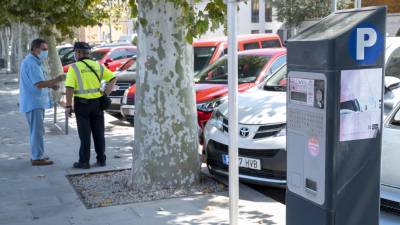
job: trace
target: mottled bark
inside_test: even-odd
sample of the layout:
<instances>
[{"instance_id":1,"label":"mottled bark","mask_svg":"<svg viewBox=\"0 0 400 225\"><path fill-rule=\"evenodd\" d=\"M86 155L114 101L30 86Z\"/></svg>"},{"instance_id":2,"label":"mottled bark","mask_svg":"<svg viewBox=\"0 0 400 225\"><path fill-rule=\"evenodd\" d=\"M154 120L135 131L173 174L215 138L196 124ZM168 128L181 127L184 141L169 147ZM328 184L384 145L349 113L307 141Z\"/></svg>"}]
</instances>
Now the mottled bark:
<instances>
[{"instance_id":1,"label":"mottled bark","mask_svg":"<svg viewBox=\"0 0 400 225\"><path fill-rule=\"evenodd\" d=\"M48 79L54 78L64 73L63 70L61 61L56 48L57 44L55 35L56 31L53 27L53 32L50 34L43 37L47 42L48 44L48 49L49 53L48 58L45 63L45 69L48 76L49 76ZM62 89L55 91L53 89L52 94L53 100L55 103L59 102L62 96L61 93Z\"/></svg>"},{"instance_id":2,"label":"mottled bark","mask_svg":"<svg viewBox=\"0 0 400 225\"><path fill-rule=\"evenodd\" d=\"M146 0L138 0L140 26L138 30L138 77L136 82L137 86L135 100L136 109L135 122L135 144L133 154L133 164L131 185L135 189L143 191L154 189L189 186L199 181L200 165L198 149L197 119L193 78L193 63L192 48L185 40L185 33L184 26L178 24L178 18L183 12L172 4L162 0L156 3Z\"/></svg>"},{"instance_id":3,"label":"mottled bark","mask_svg":"<svg viewBox=\"0 0 400 225\"><path fill-rule=\"evenodd\" d=\"M28 24L18 23L12 23L11 26L11 37L12 35L11 42L12 47L11 54L11 72L16 73L18 74L19 72L20 63L25 56L30 52L30 44L33 39L38 38L38 33L37 28L26 25Z\"/></svg>"}]
</instances>

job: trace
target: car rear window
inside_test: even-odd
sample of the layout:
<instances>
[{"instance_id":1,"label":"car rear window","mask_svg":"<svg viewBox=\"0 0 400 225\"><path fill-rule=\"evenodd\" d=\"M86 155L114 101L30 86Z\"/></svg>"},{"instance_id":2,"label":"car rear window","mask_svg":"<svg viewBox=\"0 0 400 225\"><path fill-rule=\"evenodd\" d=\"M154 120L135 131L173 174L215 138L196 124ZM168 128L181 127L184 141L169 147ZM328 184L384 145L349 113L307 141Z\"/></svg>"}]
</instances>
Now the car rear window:
<instances>
[{"instance_id":1,"label":"car rear window","mask_svg":"<svg viewBox=\"0 0 400 225\"><path fill-rule=\"evenodd\" d=\"M95 51L90 54L90 58L92 58L94 60L99 60L103 58L104 58L104 56L109 52L105 51Z\"/></svg>"},{"instance_id":2,"label":"car rear window","mask_svg":"<svg viewBox=\"0 0 400 225\"><path fill-rule=\"evenodd\" d=\"M268 56L244 55L238 55L238 77L239 83L248 83L255 82L260 75L261 71L271 58ZM227 57L223 57L213 64L209 66L195 76L195 82L202 83L227 83L228 76L227 67Z\"/></svg>"},{"instance_id":3,"label":"car rear window","mask_svg":"<svg viewBox=\"0 0 400 225\"><path fill-rule=\"evenodd\" d=\"M261 48L259 47L259 43L258 42L254 42L252 43L248 43L244 44L244 50L257 49Z\"/></svg>"},{"instance_id":4,"label":"car rear window","mask_svg":"<svg viewBox=\"0 0 400 225\"><path fill-rule=\"evenodd\" d=\"M263 41L261 42L262 48L277 48L282 47L280 41L278 40L269 40L267 41Z\"/></svg>"},{"instance_id":5,"label":"car rear window","mask_svg":"<svg viewBox=\"0 0 400 225\"><path fill-rule=\"evenodd\" d=\"M214 53L215 49L215 47L194 47L194 71L197 72L201 70L206 67L209 63Z\"/></svg>"}]
</instances>

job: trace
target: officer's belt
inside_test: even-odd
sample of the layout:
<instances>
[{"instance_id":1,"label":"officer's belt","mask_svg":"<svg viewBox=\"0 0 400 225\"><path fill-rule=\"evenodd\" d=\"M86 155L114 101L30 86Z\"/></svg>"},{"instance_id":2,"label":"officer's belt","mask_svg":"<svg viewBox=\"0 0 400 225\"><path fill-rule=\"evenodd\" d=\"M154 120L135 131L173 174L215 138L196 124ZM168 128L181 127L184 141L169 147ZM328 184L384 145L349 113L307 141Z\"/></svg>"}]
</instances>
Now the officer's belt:
<instances>
[{"instance_id":1,"label":"officer's belt","mask_svg":"<svg viewBox=\"0 0 400 225\"><path fill-rule=\"evenodd\" d=\"M75 97L74 100L74 102L77 102L85 104L99 103L100 102L100 98L89 99L77 97Z\"/></svg>"},{"instance_id":2,"label":"officer's belt","mask_svg":"<svg viewBox=\"0 0 400 225\"><path fill-rule=\"evenodd\" d=\"M76 90L75 89L74 94L88 94L100 92L100 88L96 88L94 89L80 90Z\"/></svg>"}]
</instances>

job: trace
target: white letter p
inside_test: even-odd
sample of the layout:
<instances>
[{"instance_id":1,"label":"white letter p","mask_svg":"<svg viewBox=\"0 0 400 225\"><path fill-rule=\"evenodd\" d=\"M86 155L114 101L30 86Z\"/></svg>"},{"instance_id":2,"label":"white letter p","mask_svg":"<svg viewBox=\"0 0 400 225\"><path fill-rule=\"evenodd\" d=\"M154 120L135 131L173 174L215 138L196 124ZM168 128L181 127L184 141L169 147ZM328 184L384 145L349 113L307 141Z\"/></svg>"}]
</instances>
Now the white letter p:
<instances>
[{"instance_id":1,"label":"white letter p","mask_svg":"<svg viewBox=\"0 0 400 225\"><path fill-rule=\"evenodd\" d=\"M357 28L357 40L356 59L359 60L363 60L365 59L365 55L364 51L366 47L371 47L376 43L377 39L377 34L375 30L371 28ZM365 37L368 36L368 38Z\"/></svg>"}]
</instances>

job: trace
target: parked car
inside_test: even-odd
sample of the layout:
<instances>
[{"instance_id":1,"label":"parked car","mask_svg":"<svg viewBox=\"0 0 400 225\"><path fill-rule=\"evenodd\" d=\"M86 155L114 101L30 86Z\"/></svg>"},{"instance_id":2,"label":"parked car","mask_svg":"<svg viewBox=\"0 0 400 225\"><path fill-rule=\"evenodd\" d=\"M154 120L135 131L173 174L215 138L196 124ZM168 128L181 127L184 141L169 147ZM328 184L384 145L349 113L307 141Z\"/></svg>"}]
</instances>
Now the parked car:
<instances>
[{"instance_id":1,"label":"parked car","mask_svg":"<svg viewBox=\"0 0 400 225\"><path fill-rule=\"evenodd\" d=\"M218 60L212 65L209 66L195 76L196 99L197 103L198 119L199 126L203 128L205 124L209 119L215 107L222 103L224 98L228 93L227 78L228 80L227 63L227 57L225 56ZM243 51L238 54L238 64L239 92L245 91L259 84L272 74L286 62L286 48L272 48L270 49L262 49Z\"/></svg>"},{"instance_id":2,"label":"parked car","mask_svg":"<svg viewBox=\"0 0 400 225\"><path fill-rule=\"evenodd\" d=\"M225 56L216 61L214 64L210 65L194 76L195 84L198 119L198 123L201 129L211 116L214 109L216 107L224 101L224 97L228 94L227 77L227 57ZM286 49L282 48L271 48L269 49L262 49L243 51L238 54L239 84L239 91L242 92L247 90L257 85L270 75L286 62ZM127 103L122 102L121 109L121 114L128 119L129 118L133 118L134 113L134 100L135 88L132 88L131 91L127 91L127 95L126 99L132 99L133 101L126 101Z\"/></svg>"},{"instance_id":3,"label":"parked car","mask_svg":"<svg viewBox=\"0 0 400 225\"><path fill-rule=\"evenodd\" d=\"M121 104L120 110L121 114L130 124L134 125L135 107L135 97L136 87L137 86L133 85L126 90L125 90Z\"/></svg>"},{"instance_id":4,"label":"parked car","mask_svg":"<svg viewBox=\"0 0 400 225\"><path fill-rule=\"evenodd\" d=\"M392 38L387 38L386 43L387 46L386 51L386 60L385 75L387 76L385 80L385 95L391 96L391 100L385 101L385 111L387 112L392 111L385 120L383 129L382 152L381 189L381 204L383 207L392 211L400 212L400 174L399 172L400 166L398 159L400 159L400 142L398 141L400 136L400 103L395 106L400 99L396 98L399 91L400 81L397 79L400 78L400 37L394 37Z\"/></svg>"},{"instance_id":5,"label":"parked car","mask_svg":"<svg viewBox=\"0 0 400 225\"><path fill-rule=\"evenodd\" d=\"M60 57L61 58L66 54L73 50L73 46L71 45L61 45L63 46L58 46L56 47L58 54Z\"/></svg>"},{"instance_id":6,"label":"parked car","mask_svg":"<svg viewBox=\"0 0 400 225\"><path fill-rule=\"evenodd\" d=\"M383 130L382 151L381 190L381 202L383 207L392 211L396 211L400 214L400 162L399 164L400 156L400 143L399 139L400 135L400 102L394 109L390 115L385 119Z\"/></svg>"},{"instance_id":7,"label":"parked car","mask_svg":"<svg viewBox=\"0 0 400 225\"><path fill-rule=\"evenodd\" d=\"M267 80L261 91L259 87L239 94L238 99L239 107L239 137L238 142L240 161L239 177L242 181L271 186L285 187L286 182L286 86L286 64ZM228 105L226 101L214 111L211 119L206 125L204 131L204 151L208 168L212 174L227 175L228 163L228 145L229 141L228 130ZM395 78L398 82L391 87L385 87L391 90L384 95L384 102L393 98L391 94L395 93L395 99L400 99L400 79ZM344 106L342 113L361 111L358 101L349 100Z\"/></svg>"},{"instance_id":8,"label":"parked car","mask_svg":"<svg viewBox=\"0 0 400 225\"><path fill-rule=\"evenodd\" d=\"M238 107L239 137L238 141L239 155L239 174L240 180L260 184L282 187L286 186L286 82L286 66L282 65L264 84L238 95ZM207 166L211 174L228 175L228 145L229 141L228 130L228 105L226 101L214 111L210 120L206 125L204 131L204 149Z\"/></svg>"},{"instance_id":9,"label":"parked car","mask_svg":"<svg viewBox=\"0 0 400 225\"><path fill-rule=\"evenodd\" d=\"M240 137L238 142L239 148L239 156L241 156L243 162L248 162L251 168L243 164L239 171L241 181L274 186L284 186L286 183L286 157L283 157L286 146L286 134L284 129L286 126L286 98L272 97L273 93L263 94L261 90L252 89L254 90L239 94L238 98L239 108L239 125ZM227 102L223 102L213 114L211 119L207 124L204 130L204 145L207 163L210 173L225 175L227 174L227 156L228 135ZM400 38L387 38L386 59L385 73L384 114L385 119L393 109L393 102L400 102L400 66L399 62L400 56ZM284 66L267 80L264 89L268 92L278 92L283 91L287 83L286 78L286 66ZM362 111L358 101L350 100L348 102L342 103L343 113L357 111ZM246 138L241 135L246 133ZM386 139L384 129L384 140ZM385 160L381 164L386 164ZM265 121L261 120L265 117Z\"/></svg>"},{"instance_id":10,"label":"parked car","mask_svg":"<svg viewBox=\"0 0 400 225\"><path fill-rule=\"evenodd\" d=\"M134 57L130 59L124 64L119 68L117 70L115 74L117 81L113 91L110 93L111 105L109 109L106 111L112 114L120 114L120 112L121 102L124 95L125 90L127 90L130 86L134 84L136 80L136 57Z\"/></svg>"},{"instance_id":11,"label":"parked car","mask_svg":"<svg viewBox=\"0 0 400 225\"><path fill-rule=\"evenodd\" d=\"M103 47L97 48L91 52L90 57L91 58L98 61L102 64L103 64L109 69L114 72L118 68L125 63L131 58L137 54L137 49L135 46L131 46L127 45L128 46L107 47ZM73 51L70 55L64 57L71 57L72 59L68 58L70 59L69 64L64 66L64 72L67 72L70 64L75 62L73 55Z\"/></svg>"},{"instance_id":12,"label":"parked car","mask_svg":"<svg viewBox=\"0 0 400 225\"><path fill-rule=\"evenodd\" d=\"M202 39L194 41L193 45L194 49L194 68L195 74L200 71L205 67L212 64L220 58L225 55L227 55L227 37L218 37L216 38ZM238 51L265 48L279 48L283 47L282 42L279 36L275 34L249 34L245 35L237 35Z\"/></svg>"}]
</instances>

